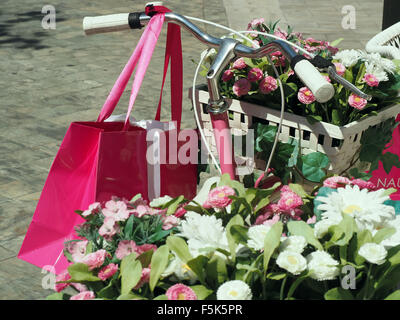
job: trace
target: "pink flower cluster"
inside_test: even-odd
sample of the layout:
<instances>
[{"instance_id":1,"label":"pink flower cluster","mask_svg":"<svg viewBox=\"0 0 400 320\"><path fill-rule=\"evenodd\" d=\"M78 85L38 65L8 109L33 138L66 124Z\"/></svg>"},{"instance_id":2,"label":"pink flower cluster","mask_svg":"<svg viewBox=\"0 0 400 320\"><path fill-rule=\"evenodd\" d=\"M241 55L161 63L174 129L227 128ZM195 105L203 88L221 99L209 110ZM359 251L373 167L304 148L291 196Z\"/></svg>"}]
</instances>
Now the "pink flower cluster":
<instances>
[{"instance_id":1,"label":"pink flower cluster","mask_svg":"<svg viewBox=\"0 0 400 320\"><path fill-rule=\"evenodd\" d=\"M377 188L375 184L369 181L367 181L360 179L351 179L351 180L345 177L339 176L328 177L323 183L323 186L329 188L336 189L340 187L344 187L346 185L356 185L361 189L363 189L376 190Z\"/></svg>"},{"instance_id":2,"label":"pink flower cluster","mask_svg":"<svg viewBox=\"0 0 400 320\"><path fill-rule=\"evenodd\" d=\"M119 242L116 252L116 257L121 260L132 253L135 253L137 257L138 256L145 252L149 251L150 250L156 251L157 250L157 246L153 244L148 244L138 245L132 240L124 240Z\"/></svg>"},{"instance_id":3,"label":"pink flower cluster","mask_svg":"<svg viewBox=\"0 0 400 320\"><path fill-rule=\"evenodd\" d=\"M235 193L234 189L228 186L222 186L213 189L209 192L208 197L204 204L203 205L204 208L217 208L221 209L226 207L232 203L232 199L228 197L231 196L235 195Z\"/></svg>"},{"instance_id":4,"label":"pink flower cluster","mask_svg":"<svg viewBox=\"0 0 400 320\"><path fill-rule=\"evenodd\" d=\"M367 105L368 101L365 99L358 96L354 94L351 94L348 99L348 101L349 105L359 110L361 110Z\"/></svg>"},{"instance_id":5,"label":"pink flower cluster","mask_svg":"<svg viewBox=\"0 0 400 320\"><path fill-rule=\"evenodd\" d=\"M285 215L295 220L300 220L303 213L300 207L304 204L302 198L290 189L289 186L283 186L280 191L280 198L277 203L272 203L268 205L264 208L262 213L256 218L255 224L266 224L270 225L275 223L280 220L280 215Z\"/></svg>"},{"instance_id":6,"label":"pink flower cluster","mask_svg":"<svg viewBox=\"0 0 400 320\"><path fill-rule=\"evenodd\" d=\"M305 104L309 104L313 103L316 99L315 97L309 88L305 87L302 87L298 92L298 99L301 103Z\"/></svg>"},{"instance_id":7,"label":"pink flower cluster","mask_svg":"<svg viewBox=\"0 0 400 320\"><path fill-rule=\"evenodd\" d=\"M197 300L197 296L195 292L189 287L183 284L179 283L172 286L166 291L166 295L168 300Z\"/></svg>"},{"instance_id":8,"label":"pink flower cluster","mask_svg":"<svg viewBox=\"0 0 400 320\"><path fill-rule=\"evenodd\" d=\"M363 79L367 84L368 86L373 87L378 87L379 85L379 81L375 75L371 74L365 74L365 77L364 75Z\"/></svg>"},{"instance_id":9,"label":"pink flower cluster","mask_svg":"<svg viewBox=\"0 0 400 320\"><path fill-rule=\"evenodd\" d=\"M259 87L260 91L264 94L268 94L274 91L278 88L277 81L276 79L271 76L267 76L260 82Z\"/></svg>"},{"instance_id":10,"label":"pink flower cluster","mask_svg":"<svg viewBox=\"0 0 400 320\"><path fill-rule=\"evenodd\" d=\"M313 53L322 51L327 50L329 51L331 55L335 55L339 50L338 48L334 47L331 46L329 42L325 41L320 41L310 37L304 40L304 47L308 52Z\"/></svg>"},{"instance_id":11,"label":"pink flower cluster","mask_svg":"<svg viewBox=\"0 0 400 320\"><path fill-rule=\"evenodd\" d=\"M238 97L245 95L249 92L251 88L251 84L249 80L245 78L241 78L235 82L232 89L235 95Z\"/></svg>"}]
</instances>

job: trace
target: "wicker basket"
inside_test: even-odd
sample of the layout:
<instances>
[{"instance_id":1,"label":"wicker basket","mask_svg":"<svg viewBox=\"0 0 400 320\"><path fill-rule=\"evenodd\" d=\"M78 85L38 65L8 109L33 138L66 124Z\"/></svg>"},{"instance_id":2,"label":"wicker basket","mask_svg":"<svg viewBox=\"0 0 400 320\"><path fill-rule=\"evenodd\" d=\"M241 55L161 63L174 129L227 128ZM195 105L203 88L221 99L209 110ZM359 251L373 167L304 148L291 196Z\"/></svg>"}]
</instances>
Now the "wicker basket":
<instances>
[{"instance_id":1,"label":"wicker basket","mask_svg":"<svg viewBox=\"0 0 400 320\"><path fill-rule=\"evenodd\" d=\"M400 22L399 22L379 33L372 38L366 45L366 51L373 53L375 52L392 59L400 59Z\"/></svg>"},{"instance_id":2,"label":"wicker basket","mask_svg":"<svg viewBox=\"0 0 400 320\"><path fill-rule=\"evenodd\" d=\"M363 132L371 126L376 126L388 119L396 116L400 111L400 105L393 105L382 110L375 116L368 117L358 122L356 121L344 126L338 126L323 122L319 122L312 125L303 117L289 113L285 113L279 137L279 141L286 142L291 138L299 139L299 143L302 154L306 154L317 151L324 153L329 157L331 164L329 168L330 173L340 174L343 170L347 169L348 165L355 155L359 152L360 142ZM241 136L246 135L255 118L263 119L267 124L277 126L280 118L280 111L266 107L242 101L227 99L229 106L231 133L236 136ZM200 122L207 140L211 147L211 151L216 155L216 149L210 117L205 108L208 102L209 96L205 86L198 86L196 89L195 106L198 112ZM265 162L255 160L256 168L262 170L265 166ZM189 97L192 98L192 88L189 91ZM370 168L363 168L367 170Z\"/></svg>"}]
</instances>

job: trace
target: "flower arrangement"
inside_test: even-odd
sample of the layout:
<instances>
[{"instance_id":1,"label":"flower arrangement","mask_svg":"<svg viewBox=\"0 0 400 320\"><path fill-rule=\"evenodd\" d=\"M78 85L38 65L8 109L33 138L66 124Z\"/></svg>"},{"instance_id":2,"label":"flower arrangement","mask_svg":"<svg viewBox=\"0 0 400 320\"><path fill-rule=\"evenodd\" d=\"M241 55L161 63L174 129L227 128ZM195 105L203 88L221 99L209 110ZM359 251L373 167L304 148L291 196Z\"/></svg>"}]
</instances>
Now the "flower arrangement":
<instances>
[{"instance_id":1,"label":"flower arrangement","mask_svg":"<svg viewBox=\"0 0 400 320\"><path fill-rule=\"evenodd\" d=\"M230 180L228 175L224 175L209 189L203 188L194 200L188 201L182 197L175 198L165 197L157 199L147 204L139 195L130 201L115 198L104 204L94 204L84 211L77 211L86 221L76 229L80 239L66 242L64 253L71 263L67 271L57 277L56 292L48 299L136 299L187 300L316 299L400 299L397 284L400 280L400 222L389 200L390 190L377 189L373 184L360 180L337 176L325 179L315 194L307 194L299 184L282 185L278 183L267 189L245 188L240 182ZM353 277L342 272L349 269L353 270Z\"/></svg>"},{"instance_id":2,"label":"flower arrangement","mask_svg":"<svg viewBox=\"0 0 400 320\"><path fill-rule=\"evenodd\" d=\"M273 70L272 63L277 68L286 98L285 111L306 117L310 123L321 121L340 126L374 115L380 110L388 106L399 102L400 77L398 61L393 61L382 57L377 53L369 54L362 50L340 50L336 46L340 43L341 39L331 43L310 38L305 38L301 33L295 32L289 27L285 30L281 29L277 23L266 25L263 18L254 20L248 24L248 30L268 33L289 41L303 48L312 54L321 56L331 61L336 67L337 73L366 93L371 95L373 99L369 101L355 95L338 83L332 83L336 93L332 99L325 103L318 103L313 94L296 76L282 53L278 51L271 54L271 60L266 57L258 59L240 58L228 65L223 73L219 84L222 95L229 98L242 100L280 110L281 94L278 89L279 83ZM260 45L264 45L274 40L262 35L252 32L247 35L249 39L248 46L255 42ZM214 50L206 60L206 64L210 64L215 56ZM332 82L327 74L323 74L328 82ZM203 74L207 73L207 67L204 67Z\"/></svg>"}]
</instances>

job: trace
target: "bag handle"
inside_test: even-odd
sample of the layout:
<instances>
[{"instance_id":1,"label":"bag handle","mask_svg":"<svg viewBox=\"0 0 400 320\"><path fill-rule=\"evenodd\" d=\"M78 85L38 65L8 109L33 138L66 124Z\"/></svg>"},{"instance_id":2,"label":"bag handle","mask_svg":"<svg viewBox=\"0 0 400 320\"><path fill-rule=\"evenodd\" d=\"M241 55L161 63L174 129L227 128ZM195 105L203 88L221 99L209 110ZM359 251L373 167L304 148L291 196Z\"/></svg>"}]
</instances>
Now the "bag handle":
<instances>
[{"instance_id":1,"label":"bag handle","mask_svg":"<svg viewBox=\"0 0 400 320\"><path fill-rule=\"evenodd\" d=\"M152 17L141 37L131 57L113 87L103 107L97 120L99 122L105 121L112 113L121 97L138 62L140 61L132 87L128 110L124 126L124 130L128 130L129 126L129 117L131 112L142 82L164 22L164 14L158 14L154 16L155 13L162 13L171 11L168 8L156 6L157 12L148 11ZM183 77L181 39L179 26L172 24L168 26L166 52L164 67L164 74L158 108L156 118L158 121L161 108L162 94L169 61L171 60L171 110L172 120L177 122L178 130L181 122Z\"/></svg>"},{"instance_id":2,"label":"bag handle","mask_svg":"<svg viewBox=\"0 0 400 320\"><path fill-rule=\"evenodd\" d=\"M142 63L146 63L146 69L149 62L160 33L164 19L164 15L160 14L151 18L138 43L132 55L128 61L113 87L104 104L97 120L97 122L102 122L110 117L120 99L133 72L139 60L141 61L138 68L144 77L144 67ZM140 68L141 63L142 67ZM135 77L136 80L137 75Z\"/></svg>"},{"instance_id":3,"label":"bag handle","mask_svg":"<svg viewBox=\"0 0 400 320\"><path fill-rule=\"evenodd\" d=\"M160 96L155 120L160 121L162 100L162 95L169 62L171 60L170 85L171 83L171 119L177 123L177 128L178 132L180 129L182 113L182 100L183 78L182 49L181 42L180 29L179 25L171 24L168 25L167 38L167 43L165 52L164 71Z\"/></svg>"}]
</instances>

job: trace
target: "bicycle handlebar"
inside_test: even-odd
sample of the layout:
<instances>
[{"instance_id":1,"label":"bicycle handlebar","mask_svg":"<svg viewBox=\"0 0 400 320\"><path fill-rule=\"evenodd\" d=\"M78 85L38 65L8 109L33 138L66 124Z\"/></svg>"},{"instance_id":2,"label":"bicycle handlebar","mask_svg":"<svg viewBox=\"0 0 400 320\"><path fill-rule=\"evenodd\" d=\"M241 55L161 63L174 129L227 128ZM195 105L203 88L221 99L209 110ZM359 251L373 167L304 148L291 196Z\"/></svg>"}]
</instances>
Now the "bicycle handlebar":
<instances>
[{"instance_id":1,"label":"bicycle handlebar","mask_svg":"<svg viewBox=\"0 0 400 320\"><path fill-rule=\"evenodd\" d=\"M334 88L305 57L296 53L290 45L280 40L276 40L259 48L252 48L237 42L234 48L234 54L238 57L259 58L278 50L284 54L291 64L291 67L300 79L313 93L317 101L321 102L325 102L331 99L335 93ZM85 17L83 20L83 28L86 35L118 31L129 29L140 29L150 21L151 17L142 12L134 12L108 15L93 17ZM175 23L179 25L191 33L197 39L209 47L217 48L221 46L224 40L205 33L189 20L183 16L173 12L167 12L165 15L165 21ZM344 79L337 75L334 69L329 68L329 74L346 88L363 97L366 95Z\"/></svg>"}]
</instances>

